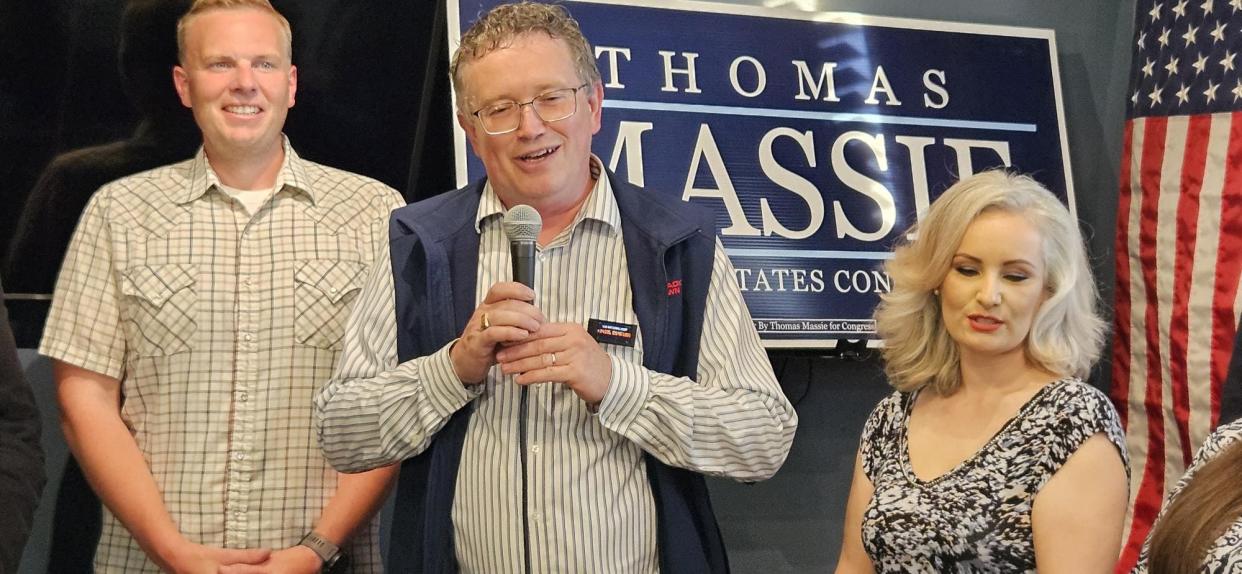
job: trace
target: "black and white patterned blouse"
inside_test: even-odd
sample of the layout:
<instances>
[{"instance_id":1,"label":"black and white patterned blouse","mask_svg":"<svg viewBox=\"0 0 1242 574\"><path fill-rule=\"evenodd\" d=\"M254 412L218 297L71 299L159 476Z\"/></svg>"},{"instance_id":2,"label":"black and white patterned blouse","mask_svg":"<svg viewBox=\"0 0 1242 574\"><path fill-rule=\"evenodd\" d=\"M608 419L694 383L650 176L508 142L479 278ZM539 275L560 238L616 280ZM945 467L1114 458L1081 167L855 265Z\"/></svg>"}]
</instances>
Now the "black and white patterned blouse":
<instances>
[{"instance_id":1,"label":"black and white patterned blouse","mask_svg":"<svg viewBox=\"0 0 1242 574\"><path fill-rule=\"evenodd\" d=\"M1164 511L1187 485L1197 471L1233 443L1242 439L1242 418L1221 426L1208 437L1197 453L1190 467L1171 491L1157 521L1164 515ZM1239 516L1212 545L1204 558L1204 562L1200 572L1207 573L1235 573L1242 572L1242 516ZM1151 534L1144 544L1139 562L1131 574L1144 574L1148 572L1147 561Z\"/></svg>"},{"instance_id":2,"label":"black and white patterned blouse","mask_svg":"<svg viewBox=\"0 0 1242 574\"><path fill-rule=\"evenodd\" d=\"M877 572L1033 572L1035 567L1031 512L1035 496L1065 462L1089 437L1102 432L1115 444L1128 466L1123 434L1116 411L1103 393L1072 377L1046 385L975 454L935 480L925 481L916 478L909 460L906 432L911 408L918 393L893 393L874 409L865 426L860 448L863 470L876 489L865 512L862 527L863 544Z\"/></svg>"}]
</instances>

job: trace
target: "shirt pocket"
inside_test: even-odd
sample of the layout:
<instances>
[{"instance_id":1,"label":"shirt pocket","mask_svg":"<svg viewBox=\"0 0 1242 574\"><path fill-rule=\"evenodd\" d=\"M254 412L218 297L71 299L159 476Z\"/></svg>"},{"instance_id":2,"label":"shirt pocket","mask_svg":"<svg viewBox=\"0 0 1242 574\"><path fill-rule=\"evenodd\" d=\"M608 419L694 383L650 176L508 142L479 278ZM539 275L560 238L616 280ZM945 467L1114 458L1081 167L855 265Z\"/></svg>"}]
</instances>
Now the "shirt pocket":
<instances>
[{"instance_id":1,"label":"shirt pocket","mask_svg":"<svg viewBox=\"0 0 1242 574\"><path fill-rule=\"evenodd\" d=\"M360 291L365 274L366 265L356 261L328 259L298 261L294 272L295 290L295 337L298 343L321 348L337 350L341 348L341 343L352 302Z\"/></svg>"},{"instance_id":2,"label":"shirt pocket","mask_svg":"<svg viewBox=\"0 0 1242 574\"><path fill-rule=\"evenodd\" d=\"M192 341L197 329L197 302L196 283L197 267L192 264L166 264L153 266L139 266L128 269L122 275L120 285L125 301L124 323L128 341L139 356L166 356L190 350Z\"/></svg>"}]
</instances>

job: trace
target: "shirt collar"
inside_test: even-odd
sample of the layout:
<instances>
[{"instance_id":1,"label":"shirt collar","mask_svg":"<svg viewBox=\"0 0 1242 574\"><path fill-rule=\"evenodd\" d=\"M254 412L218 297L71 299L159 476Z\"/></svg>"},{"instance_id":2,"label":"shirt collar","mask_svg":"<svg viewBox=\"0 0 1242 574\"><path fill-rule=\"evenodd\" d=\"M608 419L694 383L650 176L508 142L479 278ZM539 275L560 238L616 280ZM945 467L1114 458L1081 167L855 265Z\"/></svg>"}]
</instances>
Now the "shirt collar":
<instances>
[{"instance_id":1,"label":"shirt collar","mask_svg":"<svg viewBox=\"0 0 1242 574\"><path fill-rule=\"evenodd\" d=\"M592 175L595 177L595 184L569 228L575 228L581 220L590 219L603 223L616 233L620 228L619 209L615 200L608 175L603 169L601 160L593 154L590 157ZM489 180L485 184L478 207L475 225L477 231L481 231L485 221L493 217L503 217L506 211Z\"/></svg>"},{"instance_id":2,"label":"shirt collar","mask_svg":"<svg viewBox=\"0 0 1242 574\"><path fill-rule=\"evenodd\" d=\"M317 202L317 193L313 188L307 175L304 161L295 152L289 142L288 138L282 135L282 144L284 151L284 158L274 186L277 193L287 187L296 192L303 192L313 204ZM220 185L219 178L209 162L204 149L201 145L192 161L190 181L178 203L182 204L191 202L200 198L212 188Z\"/></svg>"}]
</instances>

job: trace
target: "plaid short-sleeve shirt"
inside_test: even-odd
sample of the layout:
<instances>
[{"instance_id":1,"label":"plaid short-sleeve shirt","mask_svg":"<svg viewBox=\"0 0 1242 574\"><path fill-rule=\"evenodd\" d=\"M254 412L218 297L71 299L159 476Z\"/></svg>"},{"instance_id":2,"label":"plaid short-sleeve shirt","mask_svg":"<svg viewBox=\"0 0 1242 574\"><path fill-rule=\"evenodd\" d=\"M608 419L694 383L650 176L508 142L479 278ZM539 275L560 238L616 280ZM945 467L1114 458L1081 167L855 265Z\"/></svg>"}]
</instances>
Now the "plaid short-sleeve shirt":
<instances>
[{"instance_id":1,"label":"plaid short-sleeve shirt","mask_svg":"<svg viewBox=\"0 0 1242 574\"><path fill-rule=\"evenodd\" d=\"M43 355L122 380L121 416L130 429L176 524L191 542L230 548L291 547L312 527L336 487L338 474L325 462L312 431L312 398L332 374L348 313L379 245L386 241L388 214L403 202L398 193L378 181L302 160L286 142L284 162L272 197L252 215L222 191L202 149L193 159L124 178L100 188L87 206L64 261L41 347ZM103 534L95 558L99 572L159 572L116 518L105 511ZM377 525L374 520L347 545L356 572L379 571Z\"/></svg>"}]
</instances>

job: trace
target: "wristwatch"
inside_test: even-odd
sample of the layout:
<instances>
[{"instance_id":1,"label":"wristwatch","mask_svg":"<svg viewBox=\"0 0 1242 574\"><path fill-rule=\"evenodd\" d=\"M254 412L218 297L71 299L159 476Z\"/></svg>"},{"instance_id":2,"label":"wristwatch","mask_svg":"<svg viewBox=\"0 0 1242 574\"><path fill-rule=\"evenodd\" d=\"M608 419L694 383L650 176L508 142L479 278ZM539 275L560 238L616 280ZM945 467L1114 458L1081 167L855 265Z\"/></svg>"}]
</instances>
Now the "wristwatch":
<instances>
[{"instance_id":1,"label":"wristwatch","mask_svg":"<svg viewBox=\"0 0 1242 574\"><path fill-rule=\"evenodd\" d=\"M323 562L322 572L329 572L343 556L341 549L334 543L315 532L311 530L299 541L299 545L305 546L309 548L321 558Z\"/></svg>"}]
</instances>

